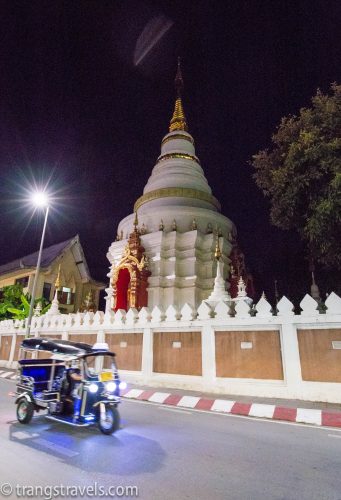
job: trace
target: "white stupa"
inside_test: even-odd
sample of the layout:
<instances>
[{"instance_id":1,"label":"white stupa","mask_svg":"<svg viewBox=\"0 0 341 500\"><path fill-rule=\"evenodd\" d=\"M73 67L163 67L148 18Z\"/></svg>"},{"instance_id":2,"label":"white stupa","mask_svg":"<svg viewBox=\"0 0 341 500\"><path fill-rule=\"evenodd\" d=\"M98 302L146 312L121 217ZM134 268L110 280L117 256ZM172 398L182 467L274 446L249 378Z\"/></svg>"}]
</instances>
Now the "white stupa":
<instances>
[{"instance_id":1,"label":"white stupa","mask_svg":"<svg viewBox=\"0 0 341 500\"><path fill-rule=\"evenodd\" d=\"M118 229L119 241L112 242L107 256L111 264L110 279L117 273L117 268L122 262L122 256L127 244L127 239L134 229L135 214L137 212L141 243L144 248L151 274L148 279L148 307L152 308L156 305L166 308L171 304L181 308L186 302L195 308L212 293L217 272L217 262L214 257L216 233L220 236L221 255L220 263L222 276L225 281L228 274L232 235L235 230L233 223L220 212L221 208L218 200L213 196L195 151L193 138L188 132L181 96L183 81L179 64L175 81L177 94L173 116L170 123L169 132L162 140L160 154L144 189L143 194L135 203L134 211L120 222ZM115 298L110 296L113 287L109 286L107 308L115 308Z\"/></svg>"}]
</instances>

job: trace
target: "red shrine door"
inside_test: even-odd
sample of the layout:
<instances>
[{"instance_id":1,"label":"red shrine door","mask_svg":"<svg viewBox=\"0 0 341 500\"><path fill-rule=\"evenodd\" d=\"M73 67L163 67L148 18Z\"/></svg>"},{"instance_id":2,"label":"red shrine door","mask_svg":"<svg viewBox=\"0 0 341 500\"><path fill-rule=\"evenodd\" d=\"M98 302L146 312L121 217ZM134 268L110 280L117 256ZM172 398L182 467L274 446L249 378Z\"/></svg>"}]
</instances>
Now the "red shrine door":
<instances>
[{"instance_id":1,"label":"red shrine door","mask_svg":"<svg viewBox=\"0 0 341 500\"><path fill-rule=\"evenodd\" d=\"M128 268L123 268L119 270L116 286L116 303L114 308L115 312L119 309L128 310L130 306L130 274Z\"/></svg>"}]
</instances>

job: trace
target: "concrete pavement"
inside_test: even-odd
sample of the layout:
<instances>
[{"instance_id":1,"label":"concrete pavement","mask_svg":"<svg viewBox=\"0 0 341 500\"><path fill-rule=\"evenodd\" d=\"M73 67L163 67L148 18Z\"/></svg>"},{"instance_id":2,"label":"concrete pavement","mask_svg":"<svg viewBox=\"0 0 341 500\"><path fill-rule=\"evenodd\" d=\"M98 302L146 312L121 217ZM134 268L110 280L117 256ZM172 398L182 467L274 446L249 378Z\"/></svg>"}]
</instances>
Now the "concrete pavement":
<instances>
[{"instance_id":1,"label":"concrete pavement","mask_svg":"<svg viewBox=\"0 0 341 500\"><path fill-rule=\"evenodd\" d=\"M105 487L112 485L138 485L140 498L153 500L196 499L289 500L293 499L308 500L341 500L341 432L337 430L222 415L136 401L124 400L121 405L122 429L112 436L103 436L96 427L79 429L46 420L43 415L36 416L28 426L16 423L13 399L8 397L8 392L13 390L13 382L4 380L0 384L0 481L23 485L90 485L96 482Z\"/></svg>"}]
</instances>

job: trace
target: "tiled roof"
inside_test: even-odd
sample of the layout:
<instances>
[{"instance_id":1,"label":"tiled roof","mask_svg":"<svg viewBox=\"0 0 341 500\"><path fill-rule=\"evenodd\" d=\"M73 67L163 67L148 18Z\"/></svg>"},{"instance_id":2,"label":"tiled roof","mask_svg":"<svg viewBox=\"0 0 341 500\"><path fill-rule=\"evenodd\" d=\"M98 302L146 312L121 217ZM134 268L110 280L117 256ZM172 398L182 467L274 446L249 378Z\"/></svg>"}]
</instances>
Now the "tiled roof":
<instances>
[{"instance_id":1,"label":"tiled roof","mask_svg":"<svg viewBox=\"0 0 341 500\"><path fill-rule=\"evenodd\" d=\"M27 268L32 268L36 267L38 255L38 251L0 266L0 275L7 274L16 270ZM65 241L51 246L43 249L41 263L41 267L48 267L76 237L74 237Z\"/></svg>"}]
</instances>

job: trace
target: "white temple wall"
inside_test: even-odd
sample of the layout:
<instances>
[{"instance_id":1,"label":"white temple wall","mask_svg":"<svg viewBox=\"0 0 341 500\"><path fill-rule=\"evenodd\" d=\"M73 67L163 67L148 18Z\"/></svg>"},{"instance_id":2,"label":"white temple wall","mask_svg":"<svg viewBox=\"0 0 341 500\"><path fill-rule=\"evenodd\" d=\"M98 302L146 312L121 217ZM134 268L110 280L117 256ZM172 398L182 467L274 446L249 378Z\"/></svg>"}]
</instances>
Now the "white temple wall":
<instances>
[{"instance_id":1,"label":"white temple wall","mask_svg":"<svg viewBox=\"0 0 341 500\"><path fill-rule=\"evenodd\" d=\"M32 334L36 336L60 336L65 339L79 337L83 341L90 338L105 339L116 354L122 378L131 383L142 384L158 387L179 388L222 394L294 399L341 403L341 299L332 293L326 303L329 309L326 314L320 314L316 309L316 302L307 295L301 303L302 312L299 316L292 313L292 304L284 297L278 304L278 316L272 316L265 298L256 303L257 317L250 316L244 302L238 307L236 317L230 317L227 303L217 302L214 312L204 301L197 311L186 305L180 310L172 306L165 312L156 307L152 310L142 309L138 317L121 311L115 314L92 313L34 317ZM0 366L14 368L20 342L24 334L23 322L8 320L0 322Z\"/></svg>"}]
</instances>

